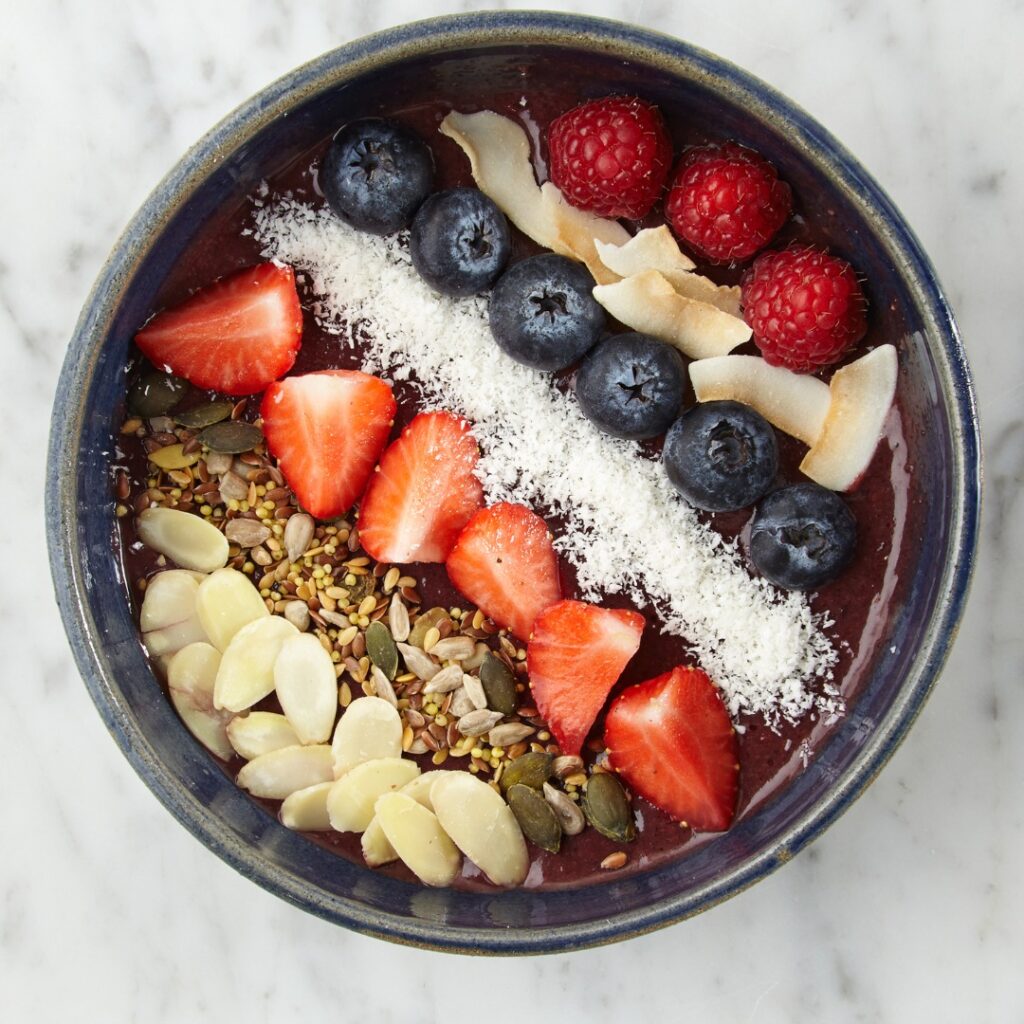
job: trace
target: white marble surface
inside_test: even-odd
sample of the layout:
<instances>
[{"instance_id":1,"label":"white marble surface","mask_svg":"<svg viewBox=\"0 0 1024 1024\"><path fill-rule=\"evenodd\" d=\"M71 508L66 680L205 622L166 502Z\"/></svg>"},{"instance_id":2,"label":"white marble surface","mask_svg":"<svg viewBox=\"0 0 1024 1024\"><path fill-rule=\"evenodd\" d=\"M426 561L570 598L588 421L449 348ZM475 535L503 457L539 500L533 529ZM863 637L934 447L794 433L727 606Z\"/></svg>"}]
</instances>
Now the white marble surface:
<instances>
[{"instance_id":1,"label":"white marble surface","mask_svg":"<svg viewBox=\"0 0 1024 1024\"><path fill-rule=\"evenodd\" d=\"M0 477L11 491L0 545L11 574L0 591L0 625L6 669L0 693L2 836L0 843L0 1019L166 1022L305 1019L419 1021L542 1006L548 1020L585 1019L597 1024L658 1018L748 1022L893 1021L1024 1021L1024 820L1024 703L1020 616L1024 357L1017 238L1024 214L1021 42L1024 8L1010 0L964 6L956 2L686 3L601 0L563 6L635 20L692 40L745 66L797 100L839 135L888 188L930 251L959 316L977 382L987 441L987 509L973 598L944 678L911 736L867 795L813 847L753 890L696 920L618 948L516 962L474 961L403 949L347 933L295 910L237 876L176 824L139 781L104 730L74 670L60 630L44 561L41 493L48 412L67 337L102 259L131 213L186 146L251 92L298 63L364 32L463 4L381 0L371 5L325 0L281 3L3 1L0 42L0 332L5 395L0 405Z\"/></svg>"}]
</instances>

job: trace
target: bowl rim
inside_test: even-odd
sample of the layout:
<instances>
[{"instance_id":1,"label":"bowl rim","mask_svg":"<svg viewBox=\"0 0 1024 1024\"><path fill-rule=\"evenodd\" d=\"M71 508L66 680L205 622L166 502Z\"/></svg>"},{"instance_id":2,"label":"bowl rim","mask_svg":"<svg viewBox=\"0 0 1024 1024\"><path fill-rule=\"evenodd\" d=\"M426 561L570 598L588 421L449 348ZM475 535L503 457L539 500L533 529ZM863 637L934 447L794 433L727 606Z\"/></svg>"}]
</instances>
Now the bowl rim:
<instances>
[{"instance_id":1,"label":"bowl rim","mask_svg":"<svg viewBox=\"0 0 1024 1024\"><path fill-rule=\"evenodd\" d=\"M643 934L706 910L767 876L824 831L860 795L894 753L929 696L955 637L970 585L978 539L982 468L979 427L972 379L954 318L930 261L886 193L837 140L803 110L767 84L725 60L681 40L623 22L566 13L512 11L448 15L393 27L335 48L283 75L235 109L194 144L154 189L118 239L92 288L71 339L57 386L48 451L45 504L48 551L56 598L77 666L105 724L137 773L179 822L237 871L296 906L362 933L400 943L444 951L491 954L560 952L591 947ZM160 231L216 165L253 135L307 98L384 64L443 51L515 44L545 47L582 47L654 65L678 75L683 68L729 98L753 108L754 116L779 128L804 159L828 172L899 257L899 267L929 336L940 342L935 355L953 440L953 521L936 607L913 666L892 706L834 787L771 845L698 890L594 921L542 928L481 929L445 927L371 910L357 902L312 891L307 881L261 859L257 851L229 835L176 777L164 770L149 742L119 698L86 598L77 532L75 480L63 455L81 434L85 410L66 396L79 396L96 369L101 341L136 269Z\"/></svg>"}]
</instances>

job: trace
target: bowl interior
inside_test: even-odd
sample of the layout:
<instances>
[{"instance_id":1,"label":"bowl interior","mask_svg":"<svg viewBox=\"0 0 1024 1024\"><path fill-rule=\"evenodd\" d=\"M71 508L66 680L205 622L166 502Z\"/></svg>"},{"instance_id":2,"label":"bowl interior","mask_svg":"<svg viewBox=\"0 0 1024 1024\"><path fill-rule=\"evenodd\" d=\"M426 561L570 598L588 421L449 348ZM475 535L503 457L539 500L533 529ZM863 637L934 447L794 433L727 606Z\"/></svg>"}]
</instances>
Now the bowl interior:
<instances>
[{"instance_id":1,"label":"bowl interior","mask_svg":"<svg viewBox=\"0 0 1024 1024\"><path fill-rule=\"evenodd\" d=\"M746 78L676 44L643 54L607 38L602 49L571 46L549 30L550 43L500 44L473 36L435 38L431 55L414 52L353 74L350 54L325 58L290 89L288 117L276 117L280 93L251 105L217 147L202 142L180 174L165 183L123 240L83 319L58 396L51 467L51 539L58 591L78 658L101 711L137 768L174 813L210 847L265 886L313 911L361 929L405 941L460 948L538 950L590 944L655 926L703 908L743 887L788 857L845 807L895 746L930 686L948 638L935 632L950 612L950 590L966 586L963 565L954 587L949 560L970 559L962 537L965 447L950 363L955 342L950 321L937 322L942 296L923 292L912 239L890 225L884 199L853 165L830 169L830 141L815 126ZM415 101L426 80L457 98L480 87L528 91L574 82L580 96L639 91L678 119L715 123L718 136L736 138L764 152L800 197L804 215L822 225L828 240L865 274L882 332L900 341L903 412L919 501L902 593L891 615L888 631L851 711L805 772L768 804L680 861L628 878L575 891L468 893L415 887L355 866L289 831L233 785L182 727L147 666L111 548L113 516L106 483L130 340L198 231L217 211L241 201L263 178L283 168L347 120Z\"/></svg>"}]
</instances>

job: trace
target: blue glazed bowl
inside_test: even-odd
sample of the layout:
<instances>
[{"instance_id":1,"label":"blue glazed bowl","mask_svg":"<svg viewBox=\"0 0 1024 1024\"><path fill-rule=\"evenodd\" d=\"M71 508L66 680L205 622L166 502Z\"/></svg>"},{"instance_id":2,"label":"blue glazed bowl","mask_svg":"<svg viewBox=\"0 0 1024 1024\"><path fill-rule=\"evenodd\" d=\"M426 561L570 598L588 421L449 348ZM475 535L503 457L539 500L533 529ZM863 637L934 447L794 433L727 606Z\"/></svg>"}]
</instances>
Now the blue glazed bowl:
<instances>
[{"instance_id":1,"label":"blue glazed bowl","mask_svg":"<svg viewBox=\"0 0 1024 1024\"><path fill-rule=\"evenodd\" d=\"M47 481L48 542L57 598L78 667L106 724L134 768L175 817L214 852L252 880L302 908L367 934L437 949L491 953L531 953L581 948L636 935L695 914L749 886L788 860L842 813L880 770L910 727L936 679L960 620L972 569L980 496L979 438L970 376L953 319L930 264L899 214L877 184L825 130L776 92L725 62L675 40L621 24L557 14L493 13L437 19L382 33L331 52L266 88L206 135L161 182L118 241L81 315L63 367L53 414ZM900 339L903 411L915 455L915 482L928 499L920 503L906 564L909 584L853 708L803 773L778 796L690 855L657 869L572 891L468 893L412 886L349 863L286 829L231 782L183 728L166 700L160 699L141 648L112 549L113 501L102 500L130 340L171 268L209 216L346 121L430 79L456 94L474 84L528 83L554 69L574 82L581 95L638 91L676 114L692 111L767 155L844 252L886 300L887 332Z\"/></svg>"}]
</instances>

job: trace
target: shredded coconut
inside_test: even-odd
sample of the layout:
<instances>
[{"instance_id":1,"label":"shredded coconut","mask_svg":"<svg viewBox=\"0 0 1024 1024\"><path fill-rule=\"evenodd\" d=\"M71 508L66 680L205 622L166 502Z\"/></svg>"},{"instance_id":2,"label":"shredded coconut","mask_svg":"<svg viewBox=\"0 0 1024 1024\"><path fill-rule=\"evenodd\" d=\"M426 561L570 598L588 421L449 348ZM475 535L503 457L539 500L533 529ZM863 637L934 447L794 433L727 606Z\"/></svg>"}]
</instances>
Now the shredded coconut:
<instances>
[{"instance_id":1,"label":"shredded coconut","mask_svg":"<svg viewBox=\"0 0 1024 1024\"><path fill-rule=\"evenodd\" d=\"M803 595L782 595L744 569L737 547L704 524L674 490L658 463L641 457L636 444L602 434L585 418L573 396L554 388L550 376L525 367L501 352L490 337L485 298L453 299L433 293L411 266L405 235L381 238L354 231L324 209L286 197L255 203L254 233L266 257L284 261L307 273L318 324L360 352L365 370L414 383L427 407L444 407L469 418L482 452L478 471L488 502L511 500L561 518L566 525L555 546L575 568L583 598L598 601L602 594L625 594L639 606L652 605L665 631L682 637L702 666L721 687L731 714L758 713L771 725L795 720L813 707L835 714L842 702L831 679L837 653L824 631L831 623L813 615Z\"/></svg>"}]
</instances>

